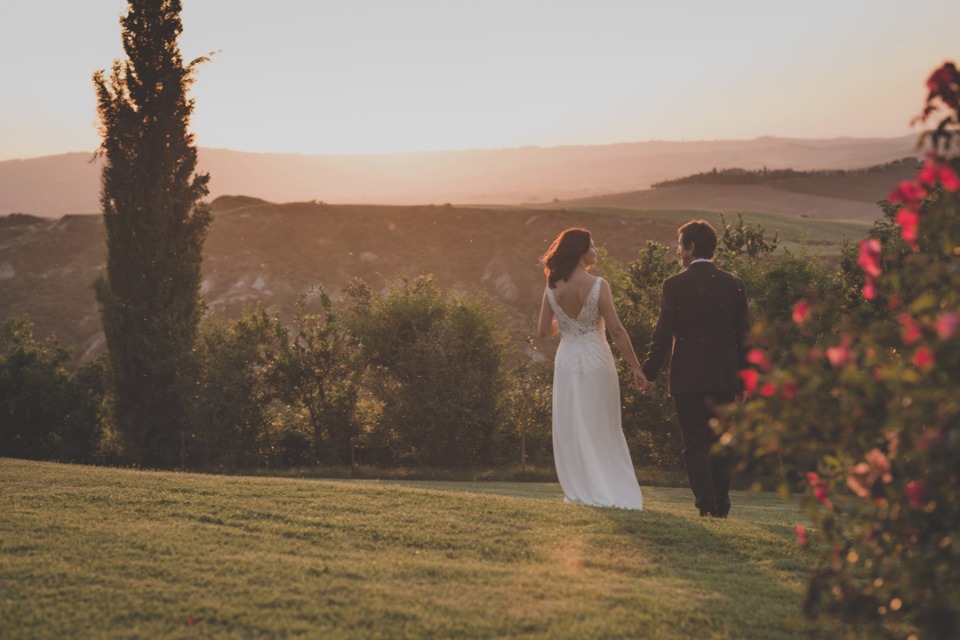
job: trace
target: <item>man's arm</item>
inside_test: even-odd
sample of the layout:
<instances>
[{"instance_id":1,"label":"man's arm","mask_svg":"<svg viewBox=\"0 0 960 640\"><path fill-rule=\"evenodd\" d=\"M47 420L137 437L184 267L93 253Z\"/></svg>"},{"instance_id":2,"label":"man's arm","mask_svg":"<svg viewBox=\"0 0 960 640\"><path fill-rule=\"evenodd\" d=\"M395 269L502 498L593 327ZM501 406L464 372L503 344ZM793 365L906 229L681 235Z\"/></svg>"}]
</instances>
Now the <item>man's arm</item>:
<instances>
[{"instance_id":1,"label":"man's arm","mask_svg":"<svg viewBox=\"0 0 960 640\"><path fill-rule=\"evenodd\" d=\"M748 368L747 355L747 338L749 333L750 325L747 298L743 281L738 278L736 281L736 297L735 307L736 311L735 320L735 329L737 345L738 366L740 370Z\"/></svg>"},{"instance_id":2,"label":"man's arm","mask_svg":"<svg viewBox=\"0 0 960 640\"><path fill-rule=\"evenodd\" d=\"M672 348L673 336L676 317L676 311L671 292L667 282L664 282L661 294L660 308L657 322L651 339L649 349L642 370L645 376L651 383L655 381L660 368L665 358Z\"/></svg>"}]
</instances>

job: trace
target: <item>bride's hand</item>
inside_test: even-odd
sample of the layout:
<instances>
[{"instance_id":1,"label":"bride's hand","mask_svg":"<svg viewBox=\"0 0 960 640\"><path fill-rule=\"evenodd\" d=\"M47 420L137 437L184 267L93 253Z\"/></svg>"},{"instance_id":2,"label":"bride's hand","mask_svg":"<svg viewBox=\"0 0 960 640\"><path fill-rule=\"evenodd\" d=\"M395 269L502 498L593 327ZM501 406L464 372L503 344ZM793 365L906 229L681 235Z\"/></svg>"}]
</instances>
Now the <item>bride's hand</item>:
<instances>
[{"instance_id":1,"label":"bride's hand","mask_svg":"<svg viewBox=\"0 0 960 640\"><path fill-rule=\"evenodd\" d=\"M639 369L634 369L633 374L634 382L637 389L641 391L645 391L648 387L650 383Z\"/></svg>"}]
</instances>

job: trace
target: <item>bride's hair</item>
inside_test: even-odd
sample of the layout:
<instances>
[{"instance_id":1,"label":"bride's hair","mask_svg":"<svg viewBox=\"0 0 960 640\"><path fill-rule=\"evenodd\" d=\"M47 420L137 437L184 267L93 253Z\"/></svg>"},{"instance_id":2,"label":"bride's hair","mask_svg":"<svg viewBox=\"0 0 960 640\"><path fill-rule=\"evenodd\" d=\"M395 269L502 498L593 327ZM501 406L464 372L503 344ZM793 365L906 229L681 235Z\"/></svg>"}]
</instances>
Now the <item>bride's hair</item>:
<instances>
[{"instance_id":1,"label":"bride's hair","mask_svg":"<svg viewBox=\"0 0 960 640\"><path fill-rule=\"evenodd\" d=\"M590 249L592 242L592 237L588 230L580 228L571 228L562 232L553 242L547 251L541 258L550 288L554 288L559 280L567 280L581 259Z\"/></svg>"}]
</instances>

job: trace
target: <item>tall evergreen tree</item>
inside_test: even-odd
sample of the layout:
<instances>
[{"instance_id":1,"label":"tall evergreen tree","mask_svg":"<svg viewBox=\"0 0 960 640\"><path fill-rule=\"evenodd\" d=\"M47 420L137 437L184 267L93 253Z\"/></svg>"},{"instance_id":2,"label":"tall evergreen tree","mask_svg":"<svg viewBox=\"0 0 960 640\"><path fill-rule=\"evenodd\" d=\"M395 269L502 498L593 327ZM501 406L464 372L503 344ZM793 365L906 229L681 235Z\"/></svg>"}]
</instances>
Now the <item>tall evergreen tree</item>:
<instances>
[{"instance_id":1,"label":"tall evergreen tree","mask_svg":"<svg viewBox=\"0 0 960 640\"><path fill-rule=\"evenodd\" d=\"M177 41L182 29L180 0L128 0L128 13L120 19L126 60L115 62L108 80L102 70L94 74L102 141L99 152L105 159L101 180L101 204L106 229L108 253L106 272L95 284L114 376L116 397L115 418L123 436L128 461L146 466L173 467L179 462L181 434L187 431L187 406L193 374L192 355L203 305L199 292L203 244L211 218L209 207L200 200L208 193L209 174L195 174L197 151L188 125L194 104L186 95L195 69L204 57L184 65Z\"/></svg>"}]
</instances>

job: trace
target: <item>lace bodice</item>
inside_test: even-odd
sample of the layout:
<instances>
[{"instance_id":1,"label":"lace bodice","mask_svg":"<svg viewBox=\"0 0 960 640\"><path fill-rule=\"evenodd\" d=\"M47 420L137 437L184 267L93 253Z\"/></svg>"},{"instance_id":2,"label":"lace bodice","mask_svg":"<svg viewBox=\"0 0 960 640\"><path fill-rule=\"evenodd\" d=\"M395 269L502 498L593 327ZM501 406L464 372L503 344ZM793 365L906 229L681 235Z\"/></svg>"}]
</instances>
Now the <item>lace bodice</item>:
<instances>
[{"instance_id":1,"label":"lace bodice","mask_svg":"<svg viewBox=\"0 0 960 640\"><path fill-rule=\"evenodd\" d=\"M550 305L558 322L562 339L573 338L584 336L593 336L598 333L602 335L605 328L604 320L600 315L599 306L600 284L602 279L597 277L577 318L571 318L565 313L556 300L553 289L547 287L547 297Z\"/></svg>"}]
</instances>

